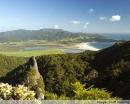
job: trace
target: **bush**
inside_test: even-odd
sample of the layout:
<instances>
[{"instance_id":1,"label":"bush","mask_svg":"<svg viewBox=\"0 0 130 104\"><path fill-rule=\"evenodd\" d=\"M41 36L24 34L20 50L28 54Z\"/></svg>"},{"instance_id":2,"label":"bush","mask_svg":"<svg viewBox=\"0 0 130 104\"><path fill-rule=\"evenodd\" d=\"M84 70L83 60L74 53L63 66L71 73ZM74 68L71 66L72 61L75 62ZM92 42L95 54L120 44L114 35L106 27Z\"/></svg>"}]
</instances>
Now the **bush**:
<instances>
[{"instance_id":1,"label":"bush","mask_svg":"<svg viewBox=\"0 0 130 104\"><path fill-rule=\"evenodd\" d=\"M114 97L112 97L111 93L110 93L106 90L105 89L101 89L95 88L85 89L85 85L80 83L81 82L77 82L74 84L72 84L73 88L73 91L75 95L73 98L74 99L82 100L80 99L85 100L111 100L118 99L120 98Z\"/></svg>"},{"instance_id":2,"label":"bush","mask_svg":"<svg viewBox=\"0 0 130 104\"><path fill-rule=\"evenodd\" d=\"M22 85L18 85L18 86L13 88L13 91L14 99L19 100L30 100L35 99L35 92L33 91L31 91L28 89L29 88Z\"/></svg>"},{"instance_id":3,"label":"bush","mask_svg":"<svg viewBox=\"0 0 130 104\"><path fill-rule=\"evenodd\" d=\"M45 97L46 100L69 100L69 98L63 95L59 96L56 94L48 92L46 92Z\"/></svg>"},{"instance_id":4,"label":"bush","mask_svg":"<svg viewBox=\"0 0 130 104\"><path fill-rule=\"evenodd\" d=\"M14 87L6 83L7 84L1 83L0 84L0 98L4 100L12 100L10 99L19 100L31 100L35 99L35 92L30 90L28 89L30 88L23 86L25 85L19 85Z\"/></svg>"},{"instance_id":5,"label":"bush","mask_svg":"<svg viewBox=\"0 0 130 104\"><path fill-rule=\"evenodd\" d=\"M13 88L12 86L6 83L7 84L1 83L0 84L0 98L3 99L7 100L11 98L12 98Z\"/></svg>"}]
</instances>

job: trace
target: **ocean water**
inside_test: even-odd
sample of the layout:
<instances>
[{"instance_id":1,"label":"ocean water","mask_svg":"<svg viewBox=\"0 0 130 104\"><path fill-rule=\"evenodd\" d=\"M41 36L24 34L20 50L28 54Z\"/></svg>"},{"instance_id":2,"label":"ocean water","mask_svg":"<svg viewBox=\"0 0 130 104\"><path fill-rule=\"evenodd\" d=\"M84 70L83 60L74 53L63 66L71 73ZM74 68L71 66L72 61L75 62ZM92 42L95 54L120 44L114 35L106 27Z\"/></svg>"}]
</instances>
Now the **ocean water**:
<instances>
[{"instance_id":1,"label":"ocean water","mask_svg":"<svg viewBox=\"0 0 130 104\"><path fill-rule=\"evenodd\" d=\"M108 39L121 40L126 41L130 41L130 34L104 34L102 35L108 38ZM106 48L111 46L116 42L89 42L89 45L96 48L101 49Z\"/></svg>"},{"instance_id":2,"label":"ocean water","mask_svg":"<svg viewBox=\"0 0 130 104\"><path fill-rule=\"evenodd\" d=\"M100 49L106 48L111 46L115 43L113 42L89 42L88 45L90 45L90 46L95 48Z\"/></svg>"},{"instance_id":3,"label":"ocean water","mask_svg":"<svg viewBox=\"0 0 130 104\"><path fill-rule=\"evenodd\" d=\"M110 39L121 40L126 40L126 41L130 40L130 34L101 34L104 36Z\"/></svg>"}]
</instances>

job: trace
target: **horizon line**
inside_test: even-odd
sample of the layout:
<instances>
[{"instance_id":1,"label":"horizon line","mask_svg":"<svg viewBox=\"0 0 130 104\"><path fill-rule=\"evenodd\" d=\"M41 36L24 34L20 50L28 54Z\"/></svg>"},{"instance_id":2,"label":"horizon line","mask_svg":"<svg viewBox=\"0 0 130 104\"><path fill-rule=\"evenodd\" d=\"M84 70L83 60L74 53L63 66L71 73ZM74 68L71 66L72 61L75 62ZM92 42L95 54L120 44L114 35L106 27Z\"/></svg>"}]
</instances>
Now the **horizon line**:
<instances>
[{"instance_id":1,"label":"horizon line","mask_svg":"<svg viewBox=\"0 0 130 104\"><path fill-rule=\"evenodd\" d=\"M21 30L34 31L43 30L47 29L54 30L60 30L74 33L86 33L90 34L88 33L93 34L105 34L103 35L107 34L105 35L114 34L130 34L130 33L125 32L127 33L122 32L118 33L119 32L90 32L76 31L71 31L66 29L58 28L59 29L53 28L44 28L36 29L38 28L34 29L30 29L20 28L18 29L13 29L9 30L11 29L8 30L0 31L0 33L5 32L16 31Z\"/></svg>"}]
</instances>

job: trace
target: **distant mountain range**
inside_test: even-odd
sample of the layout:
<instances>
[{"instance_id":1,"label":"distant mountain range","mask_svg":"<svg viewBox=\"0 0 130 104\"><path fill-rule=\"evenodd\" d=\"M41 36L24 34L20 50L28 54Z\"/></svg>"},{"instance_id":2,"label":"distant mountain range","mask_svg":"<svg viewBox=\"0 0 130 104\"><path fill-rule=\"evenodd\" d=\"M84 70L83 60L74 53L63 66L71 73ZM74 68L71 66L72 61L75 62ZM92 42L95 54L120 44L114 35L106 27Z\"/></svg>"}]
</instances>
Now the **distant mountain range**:
<instances>
[{"instance_id":1,"label":"distant mountain range","mask_svg":"<svg viewBox=\"0 0 130 104\"><path fill-rule=\"evenodd\" d=\"M86 41L84 42L89 41L114 41L111 39L109 39L105 37L98 34L83 33L79 32L80 33L74 33L70 32L60 29L48 29L32 30L28 30L20 29L18 30L8 31L4 32L0 32L0 42L5 42L20 41L35 40L43 40L52 41L67 42L81 42Z\"/></svg>"}]
</instances>

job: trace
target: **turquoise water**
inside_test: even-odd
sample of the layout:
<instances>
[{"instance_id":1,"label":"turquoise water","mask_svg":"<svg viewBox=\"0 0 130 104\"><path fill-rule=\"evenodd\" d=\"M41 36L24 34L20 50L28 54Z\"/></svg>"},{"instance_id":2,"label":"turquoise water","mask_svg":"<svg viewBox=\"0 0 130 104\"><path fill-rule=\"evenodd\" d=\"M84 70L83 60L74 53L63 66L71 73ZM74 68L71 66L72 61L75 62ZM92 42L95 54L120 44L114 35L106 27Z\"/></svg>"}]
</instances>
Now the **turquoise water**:
<instances>
[{"instance_id":1,"label":"turquoise water","mask_svg":"<svg viewBox=\"0 0 130 104\"><path fill-rule=\"evenodd\" d=\"M111 46L115 43L113 42L89 42L89 45L94 47L100 49L106 48Z\"/></svg>"}]
</instances>

